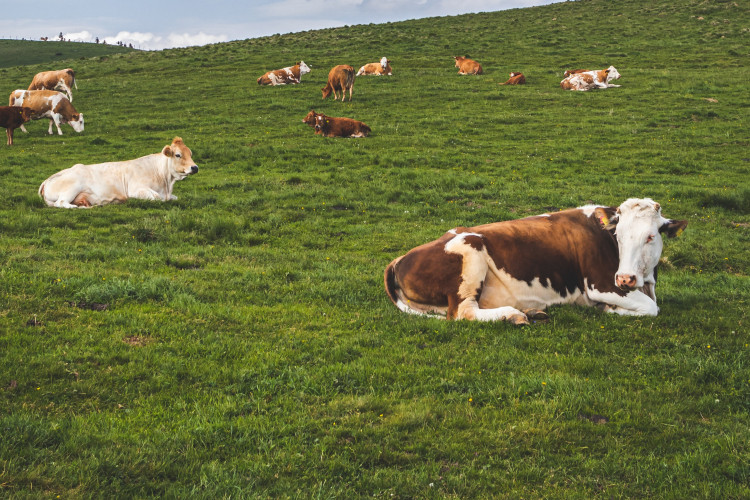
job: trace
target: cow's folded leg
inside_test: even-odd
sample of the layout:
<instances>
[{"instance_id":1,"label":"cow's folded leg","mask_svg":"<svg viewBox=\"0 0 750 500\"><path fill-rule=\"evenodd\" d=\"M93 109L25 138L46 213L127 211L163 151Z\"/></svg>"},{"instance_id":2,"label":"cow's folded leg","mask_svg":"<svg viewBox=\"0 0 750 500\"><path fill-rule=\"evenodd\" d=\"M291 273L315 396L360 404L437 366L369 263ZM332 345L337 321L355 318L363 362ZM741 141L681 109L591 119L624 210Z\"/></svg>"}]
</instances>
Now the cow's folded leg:
<instances>
[{"instance_id":1,"label":"cow's folded leg","mask_svg":"<svg viewBox=\"0 0 750 500\"><path fill-rule=\"evenodd\" d=\"M549 319L549 315L544 311L536 309L527 309L522 311L529 320L545 320Z\"/></svg>"}]
</instances>

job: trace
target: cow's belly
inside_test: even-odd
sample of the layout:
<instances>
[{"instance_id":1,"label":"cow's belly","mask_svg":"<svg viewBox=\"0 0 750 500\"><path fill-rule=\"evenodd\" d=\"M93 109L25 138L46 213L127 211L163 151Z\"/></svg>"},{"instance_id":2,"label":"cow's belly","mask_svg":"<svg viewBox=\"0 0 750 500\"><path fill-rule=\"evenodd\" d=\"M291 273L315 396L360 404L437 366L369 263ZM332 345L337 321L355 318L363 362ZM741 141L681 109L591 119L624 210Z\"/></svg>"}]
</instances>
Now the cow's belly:
<instances>
[{"instance_id":1,"label":"cow's belly","mask_svg":"<svg viewBox=\"0 0 750 500\"><path fill-rule=\"evenodd\" d=\"M563 296L550 286L544 286L539 278L535 278L530 284L525 281L513 278L503 270L494 270L489 272L478 303L481 309L492 309L506 306L510 306L520 310L531 309L544 309L549 306L559 304L569 304L573 303L585 305L589 302L585 295L576 288L573 293L567 293Z\"/></svg>"}]
</instances>

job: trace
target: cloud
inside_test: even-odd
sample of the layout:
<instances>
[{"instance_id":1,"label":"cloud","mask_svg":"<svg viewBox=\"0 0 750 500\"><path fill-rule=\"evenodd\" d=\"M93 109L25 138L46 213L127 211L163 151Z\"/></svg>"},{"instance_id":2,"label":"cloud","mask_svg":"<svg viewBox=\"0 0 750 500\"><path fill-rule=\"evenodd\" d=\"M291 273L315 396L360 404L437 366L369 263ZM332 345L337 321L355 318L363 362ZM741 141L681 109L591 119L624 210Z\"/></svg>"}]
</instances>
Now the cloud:
<instances>
[{"instance_id":1,"label":"cloud","mask_svg":"<svg viewBox=\"0 0 750 500\"><path fill-rule=\"evenodd\" d=\"M184 33L171 33L165 36L161 36L150 32L139 32L121 31L114 35L105 35L97 37L101 43L115 44L120 42L126 45L132 45L136 48L144 50L160 50L166 48L183 47L223 42L228 40L227 35L213 35L200 32L196 34ZM63 33L64 38L74 41L83 42L96 42L97 38L90 31L84 30L84 31L72 33Z\"/></svg>"}]
</instances>

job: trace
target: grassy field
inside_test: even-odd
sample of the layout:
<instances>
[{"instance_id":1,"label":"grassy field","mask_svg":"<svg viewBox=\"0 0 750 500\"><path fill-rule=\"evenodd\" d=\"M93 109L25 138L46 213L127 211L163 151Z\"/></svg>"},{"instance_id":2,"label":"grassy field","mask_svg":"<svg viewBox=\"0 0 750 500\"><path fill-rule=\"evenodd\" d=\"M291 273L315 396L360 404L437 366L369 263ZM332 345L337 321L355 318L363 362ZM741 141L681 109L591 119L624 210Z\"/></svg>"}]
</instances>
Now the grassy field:
<instances>
[{"instance_id":1,"label":"grassy field","mask_svg":"<svg viewBox=\"0 0 750 500\"><path fill-rule=\"evenodd\" d=\"M16 66L20 73L24 74L28 70L22 66L37 64L43 64L44 70L51 69L63 69L62 64L78 65L72 59L84 60L88 58L105 56L113 54L131 53L135 50L124 47L108 44L77 43L71 42L0 40L0 68L8 68ZM28 88L28 83L21 88Z\"/></svg>"},{"instance_id":2,"label":"grassy field","mask_svg":"<svg viewBox=\"0 0 750 500\"><path fill-rule=\"evenodd\" d=\"M177 50L100 55L0 69L0 93L26 87L35 72L69 65L78 73L74 104L85 117L85 132L46 136L47 122L31 122L11 147L0 147L0 358L0 495L15 498L165 497L232 498L747 498L750 494L749 230L750 7L743 2L584 0L528 9L314 31ZM550 321L526 327L418 318L399 313L383 292L382 270L394 257L455 227L515 218L594 202L615 205L630 197L652 197L663 205L664 216L690 220L683 236L666 242L657 290L659 317L627 318L578 307L551 308ZM176 184L174 203L135 202L86 210L48 209L36 194L41 181L70 165L132 158L160 151L177 134L191 147L201 172ZM322 101L320 90L332 65L375 62L385 55L392 61L394 77L357 77L353 102ZM323 139L300 121L310 110L361 119L374 130L368 139ZM612 63L622 75L620 88L584 93L562 91L558 85L565 68L605 68ZM256 77L302 59L313 69L296 87L258 87ZM459 78L451 56L468 54L484 65L483 76ZM525 73L527 86L502 87L511 70ZM40 44L29 42L23 60L32 60Z\"/></svg>"}]
</instances>

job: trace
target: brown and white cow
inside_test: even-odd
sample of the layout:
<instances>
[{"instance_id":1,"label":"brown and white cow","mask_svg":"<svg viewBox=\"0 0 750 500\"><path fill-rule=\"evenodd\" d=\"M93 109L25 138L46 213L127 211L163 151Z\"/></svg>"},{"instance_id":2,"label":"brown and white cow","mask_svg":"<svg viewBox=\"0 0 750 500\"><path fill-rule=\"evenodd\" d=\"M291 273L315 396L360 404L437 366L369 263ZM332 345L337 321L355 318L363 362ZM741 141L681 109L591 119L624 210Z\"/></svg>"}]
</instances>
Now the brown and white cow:
<instances>
[{"instance_id":1,"label":"brown and white cow","mask_svg":"<svg viewBox=\"0 0 750 500\"><path fill-rule=\"evenodd\" d=\"M455 62L455 67L459 68L458 75L476 75L483 74L483 70L481 65L477 62L467 57L458 56L454 56Z\"/></svg>"},{"instance_id":2,"label":"brown and white cow","mask_svg":"<svg viewBox=\"0 0 750 500\"><path fill-rule=\"evenodd\" d=\"M8 147L13 145L13 138L14 130L20 127L31 118L32 110L27 107L0 106L0 127L6 128L7 142Z\"/></svg>"},{"instance_id":3,"label":"brown and white cow","mask_svg":"<svg viewBox=\"0 0 750 500\"><path fill-rule=\"evenodd\" d=\"M510 77L507 81L499 84L500 85L518 85L526 83L525 77L522 73L518 72L511 72Z\"/></svg>"},{"instance_id":4,"label":"brown and white cow","mask_svg":"<svg viewBox=\"0 0 750 500\"><path fill-rule=\"evenodd\" d=\"M328 77L327 85L322 90L322 98L325 99L333 92L335 101L337 98L337 91L341 91L342 95L342 103L345 97L345 92L348 88L349 94L349 99L351 102L352 96L352 92L355 75L354 68L349 65L337 65L330 70Z\"/></svg>"},{"instance_id":5,"label":"brown and white cow","mask_svg":"<svg viewBox=\"0 0 750 500\"><path fill-rule=\"evenodd\" d=\"M40 119L45 117L50 119L48 133L53 134L52 125L55 124L59 135L63 135L60 126L61 123L68 123L75 131L81 133L84 129L84 119L82 113L78 113L68 99L60 92L48 90L16 90L11 93L9 100L9 106L26 107L31 108L32 112L31 119L34 120ZM21 124L21 131L28 132Z\"/></svg>"},{"instance_id":6,"label":"brown and white cow","mask_svg":"<svg viewBox=\"0 0 750 500\"><path fill-rule=\"evenodd\" d=\"M662 217L660 205L652 200L631 198L617 207L589 206L548 214L467 228L461 227L450 230L437 240L417 247L391 262L386 268L384 279L387 293L396 306L404 312L458 319L489 321L507 320L517 324L527 324L529 319L546 319L545 307L557 304L575 304L599 307L604 310L624 315L656 315L658 311L655 294L656 268L662 249L662 233L676 237L686 226L688 221L674 221Z\"/></svg>"},{"instance_id":7,"label":"brown and white cow","mask_svg":"<svg viewBox=\"0 0 750 500\"><path fill-rule=\"evenodd\" d=\"M267 72L256 80L259 85L273 85L273 86L289 84L298 84L301 80L301 76L311 72L310 68L302 60L293 66Z\"/></svg>"},{"instance_id":8,"label":"brown and white cow","mask_svg":"<svg viewBox=\"0 0 750 500\"><path fill-rule=\"evenodd\" d=\"M589 71L574 70L565 78L560 83L561 88L568 90L586 91L598 88L620 87L621 86L609 83L622 77L613 65L608 68L603 70Z\"/></svg>"},{"instance_id":9,"label":"brown and white cow","mask_svg":"<svg viewBox=\"0 0 750 500\"><path fill-rule=\"evenodd\" d=\"M67 68L68 69L41 72L36 74L27 90L59 90L63 92L67 95L68 100L72 103L72 88L74 85L77 90L77 84L75 80L75 73L73 69Z\"/></svg>"},{"instance_id":10,"label":"brown and white cow","mask_svg":"<svg viewBox=\"0 0 750 500\"><path fill-rule=\"evenodd\" d=\"M52 175L41 184L38 193L48 206L63 208L85 208L123 202L130 198L167 201L178 199L172 193L175 182L199 171L192 159L192 153L180 137L175 137L170 145L165 146L161 152L131 160L88 165L78 164Z\"/></svg>"},{"instance_id":11,"label":"brown and white cow","mask_svg":"<svg viewBox=\"0 0 750 500\"><path fill-rule=\"evenodd\" d=\"M589 69L577 69L573 70L566 70L564 73L564 77L567 77L573 74L580 73L582 73L590 71Z\"/></svg>"},{"instance_id":12,"label":"brown and white cow","mask_svg":"<svg viewBox=\"0 0 750 500\"><path fill-rule=\"evenodd\" d=\"M380 62L374 63L369 63L361 67L355 76L366 75L374 75L378 76L385 75L392 76L392 69L390 65L390 61L386 57L382 57Z\"/></svg>"}]
</instances>

